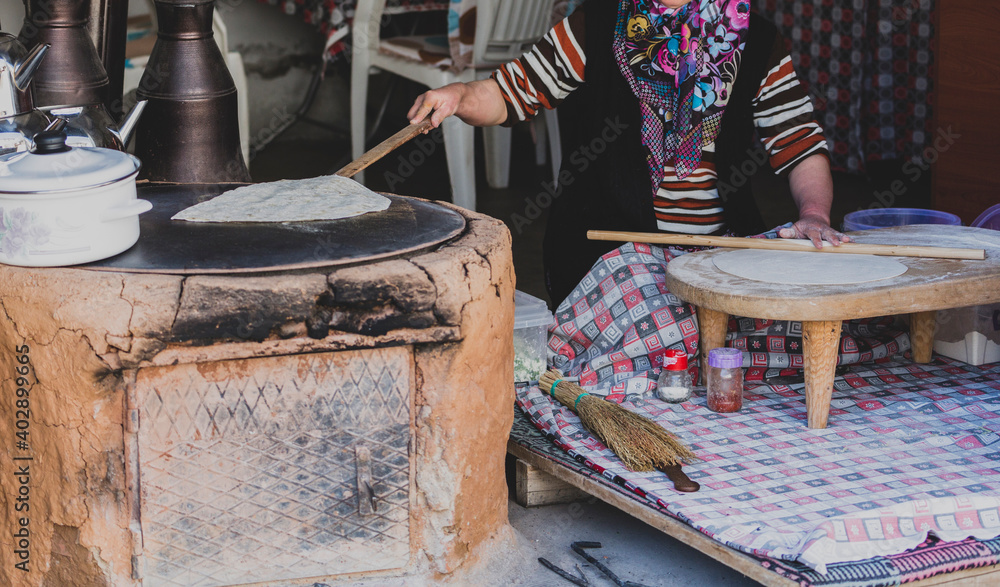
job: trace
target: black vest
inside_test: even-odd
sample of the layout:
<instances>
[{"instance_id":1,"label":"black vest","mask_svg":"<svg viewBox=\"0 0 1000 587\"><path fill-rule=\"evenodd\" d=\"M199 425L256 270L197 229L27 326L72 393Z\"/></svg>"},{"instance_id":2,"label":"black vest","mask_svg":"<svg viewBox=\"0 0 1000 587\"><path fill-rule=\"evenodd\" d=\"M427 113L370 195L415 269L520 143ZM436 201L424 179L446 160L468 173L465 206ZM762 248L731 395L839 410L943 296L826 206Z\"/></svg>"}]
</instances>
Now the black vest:
<instances>
[{"instance_id":1,"label":"black vest","mask_svg":"<svg viewBox=\"0 0 1000 587\"><path fill-rule=\"evenodd\" d=\"M583 47L587 60L583 85L558 106L563 148L561 192L553 202L546 230L544 249L546 279L552 301L556 304L562 301L601 255L614 248L614 243L586 241L586 231L594 229L657 232L647 160L647 151L641 140L641 118L639 104L621 73L611 51L619 0L590 0L579 7L585 16L585 37ZM720 134L716 141L716 164L721 181L728 179L732 166L741 167L754 143L752 102L767 72L767 63L777 36L777 29L764 19L752 13L749 34L733 93L724 115ZM739 234L754 234L766 230L755 203L748 179L732 192L726 189L723 203L728 228Z\"/></svg>"}]
</instances>

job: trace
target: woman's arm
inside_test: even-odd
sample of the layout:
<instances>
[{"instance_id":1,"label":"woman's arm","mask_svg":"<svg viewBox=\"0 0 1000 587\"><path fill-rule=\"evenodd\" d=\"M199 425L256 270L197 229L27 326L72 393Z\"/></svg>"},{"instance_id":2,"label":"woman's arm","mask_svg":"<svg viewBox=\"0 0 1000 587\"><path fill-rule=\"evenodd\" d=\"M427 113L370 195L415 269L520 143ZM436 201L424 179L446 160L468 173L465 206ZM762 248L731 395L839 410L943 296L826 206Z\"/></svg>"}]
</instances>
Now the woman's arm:
<instances>
[{"instance_id":1,"label":"woman's arm","mask_svg":"<svg viewBox=\"0 0 1000 587\"><path fill-rule=\"evenodd\" d=\"M469 83L455 83L425 93L418 97L408 114L411 124L417 124L430 115L434 128L438 127L445 118L454 115L471 126L490 126L502 124L507 120L507 108L499 87L493 78Z\"/></svg>"},{"instance_id":2,"label":"woman's arm","mask_svg":"<svg viewBox=\"0 0 1000 587\"><path fill-rule=\"evenodd\" d=\"M793 198L799 210L799 220L791 228L781 229L778 234L782 238L809 238L817 248L822 248L824 239L837 247L844 242L850 242L851 238L830 227L830 214L833 198L833 182L827 157L822 154L815 154L801 161L791 170L788 177Z\"/></svg>"},{"instance_id":3,"label":"woman's arm","mask_svg":"<svg viewBox=\"0 0 1000 587\"><path fill-rule=\"evenodd\" d=\"M785 44L779 35L774 41L768 61L768 70L753 101L754 123L769 154L771 165L778 174L787 175L793 197L799 212L799 219L791 228L779 230L780 238L808 238L820 249L824 240L836 246L851 239L830 227L830 214L833 197L833 185L828 156L829 150L821 127L816 120L811 99L798 79Z\"/></svg>"},{"instance_id":4,"label":"woman's arm","mask_svg":"<svg viewBox=\"0 0 1000 587\"><path fill-rule=\"evenodd\" d=\"M448 116L455 115L472 126L508 125L533 118L541 108L555 108L565 97L582 84L586 59L583 53L585 10L580 9L556 25L522 57L497 69L489 79L468 83L456 83L425 93L418 98L408 114L412 123L420 122L430 114L432 123L436 128Z\"/></svg>"}]
</instances>

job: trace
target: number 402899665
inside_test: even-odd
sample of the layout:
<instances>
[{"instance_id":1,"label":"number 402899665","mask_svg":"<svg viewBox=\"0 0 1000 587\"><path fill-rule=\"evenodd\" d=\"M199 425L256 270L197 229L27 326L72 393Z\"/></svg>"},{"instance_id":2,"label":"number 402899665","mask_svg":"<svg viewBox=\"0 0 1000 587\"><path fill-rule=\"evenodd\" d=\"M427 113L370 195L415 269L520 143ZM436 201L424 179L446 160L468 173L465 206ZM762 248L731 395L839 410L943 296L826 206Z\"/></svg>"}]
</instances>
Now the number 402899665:
<instances>
[{"instance_id":1,"label":"number 402899665","mask_svg":"<svg viewBox=\"0 0 1000 587\"><path fill-rule=\"evenodd\" d=\"M14 349L17 354L15 372L16 395L15 406L15 418L16 435L19 440L26 443L28 439L28 429L30 425L30 389L31 383L28 377L30 373L30 359L28 354L30 349L26 344Z\"/></svg>"}]
</instances>

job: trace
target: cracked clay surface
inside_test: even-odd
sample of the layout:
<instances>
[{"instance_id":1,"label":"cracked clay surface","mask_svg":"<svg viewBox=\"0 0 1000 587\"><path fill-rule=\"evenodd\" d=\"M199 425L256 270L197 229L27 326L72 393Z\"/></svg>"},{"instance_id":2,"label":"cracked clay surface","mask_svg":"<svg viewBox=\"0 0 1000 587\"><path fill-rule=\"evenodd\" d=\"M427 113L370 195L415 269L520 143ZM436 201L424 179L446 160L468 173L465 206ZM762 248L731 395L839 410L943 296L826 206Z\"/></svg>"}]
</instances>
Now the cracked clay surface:
<instances>
[{"instance_id":1,"label":"cracked clay surface","mask_svg":"<svg viewBox=\"0 0 1000 587\"><path fill-rule=\"evenodd\" d=\"M30 455L30 513L15 511L19 488L11 458L0 464L0 584L35 586L57 584L66 577L86 577L92 585L137 586L132 563L142 558L141 520L134 520L138 496L132 488L134 441L125 423L130 390L140 370L193 362L208 367L220 360L403 345L413 353L415 368L411 528L413 555L403 574L442 582L481 558L483 548L502 548L511 541L504 474L505 443L513 419L512 344L514 278L509 233L500 221L456 208L469 222L464 235L431 251L366 265L327 270L247 276L187 276L110 273L68 268L0 267L0 442L7 453ZM24 345L28 346L30 406L29 450L15 447L17 356ZM22 516L30 518L30 571L18 571L13 534Z\"/></svg>"}]
</instances>

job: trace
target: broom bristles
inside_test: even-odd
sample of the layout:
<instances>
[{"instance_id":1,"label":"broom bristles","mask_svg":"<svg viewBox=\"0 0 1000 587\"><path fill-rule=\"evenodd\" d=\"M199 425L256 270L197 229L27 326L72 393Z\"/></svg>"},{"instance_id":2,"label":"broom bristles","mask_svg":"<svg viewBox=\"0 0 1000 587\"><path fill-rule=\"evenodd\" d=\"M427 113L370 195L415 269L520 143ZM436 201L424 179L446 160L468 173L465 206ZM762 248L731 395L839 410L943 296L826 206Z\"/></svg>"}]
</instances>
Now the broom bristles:
<instances>
[{"instance_id":1,"label":"broom bristles","mask_svg":"<svg viewBox=\"0 0 1000 587\"><path fill-rule=\"evenodd\" d=\"M575 383L560 381L553 392L555 399L577 413L585 427L593 433L621 459L627 468L634 471L644 472L668 466L678 465L696 460L697 456L674 435L652 420L627 410L619 405L591 395L586 395L578 400L579 395L587 392ZM557 371L551 370L541 376L539 383L542 393L548 393L553 383L563 376Z\"/></svg>"}]
</instances>

